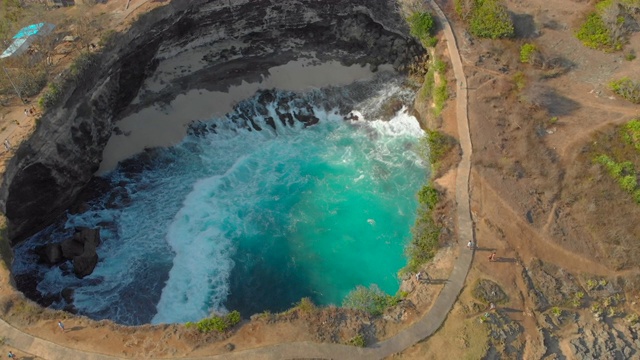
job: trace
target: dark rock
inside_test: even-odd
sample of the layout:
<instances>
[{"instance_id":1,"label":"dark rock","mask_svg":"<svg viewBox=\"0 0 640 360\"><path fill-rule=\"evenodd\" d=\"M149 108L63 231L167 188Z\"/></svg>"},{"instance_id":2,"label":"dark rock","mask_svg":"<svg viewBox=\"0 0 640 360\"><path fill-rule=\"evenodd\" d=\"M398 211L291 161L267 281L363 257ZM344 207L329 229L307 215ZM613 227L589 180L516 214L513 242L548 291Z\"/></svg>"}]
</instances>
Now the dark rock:
<instances>
[{"instance_id":1,"label":"dark rock","mask_svg":"<svg viewBox=\"0 0 640 360\"><path fill-rule=\"evenodd\" d=\"M235 349L235 345L231 343L228 343L225 345L225 349L228 351L233 351Z\"/></svg>"},{"instance_id":2,"label":"dark rock","mask_svg":"<svg viewBox=\"0 0 640 360\"><path fill-rule=\"evenodd\" d=\"M73 237L77 241L83 243L86 248L87 243L91 244L94 248L100 245L101 242L99 229L94 229L83 227L76 228L76 232Z\"/></svg>"},{"instance_id":3,"label":"dark rock","mask_svg":"<svg viewBox=\"0 0 640 360\"><path fill-rule=\"evenodd\" d=\"M75 289L71 288L64 288L61 292L61 296L66 302L70 304L73 302Z\"/></svg>"},{"instance_id":4,"label":"dark rock","mask_svg":"<svg viewBox=\"0 0 640 360\"><path fill-rule=\"evenodd\" d=\"M303 123L305 127L311 126L316 124L319 122L319 118L312 114L307 115L307 114L298 113L294 113L294 116L296 120Z\"/></svg>"},{"instance_id":5,"label":"dark rock","mask_svg":"<svg viewBox=\"0 0 640 360\"><path fill-rule=\"evenodd\" d=\"M84 243L78 241L74 238L64 240L61 244L62 255L67 259L71 260L77 256L81 255L84 250Z\"/></svg>"},{"instance_id":6,"label":"dark rock","mask_svg":"<svg viewBox=\"0 0 640 360\"><path fill-rule=\"evenodd\" d=\"M65 260L62 251L60 243L50 243L43 246L38 247L34 250L39 256L41 262L45 263L51 266L56 265Z\"/></svg>"},{"instance_id":7,"label":"dark rock","mask_svg":"<svg viewBox=\"0 0 640 360\"><path fill-rule=\"evenodd\" d=\"M83 278L91 274L95 268L97 264L98 260L98 255L94 252L89 252L73 258L74 274L79 278Z\"/></svg>"},{"instance_id":8,"label":"dark rock","mask_svg":"<svg viewBox=\"0 0 640 360\"><path fill-rule=\"evenodd\" d=\"M493 281L486 279L479 279L474 285L472 292L473 296L477 299L482 301L486 303L490 303L499 304L508 302L508 297L502 289L499 284Z\"/></svg>"}]
</instances>

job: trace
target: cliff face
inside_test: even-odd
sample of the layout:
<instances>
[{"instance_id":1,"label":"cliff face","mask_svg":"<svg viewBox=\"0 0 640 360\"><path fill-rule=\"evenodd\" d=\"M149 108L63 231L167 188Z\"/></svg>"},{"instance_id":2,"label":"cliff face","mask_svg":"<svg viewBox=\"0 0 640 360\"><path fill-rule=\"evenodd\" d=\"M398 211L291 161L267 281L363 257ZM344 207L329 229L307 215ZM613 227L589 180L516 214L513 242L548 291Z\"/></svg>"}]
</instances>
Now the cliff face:
<instances>
[{"instance_id":1,"label":"cliff face","mask_svg":"<svg viewBox=\"0 0 640 360\"><path fill-rule=\"evenodd\" d=\"M408 34L408 30L393 0L372 1L368 0L214 0L176 1L141 16L128 32L117 36L114 47L100 55L88 69L65 94L60 106L44 115L32 138L22 144L8 166L0 187L0 208L9 219L9 235L14 243L39 230L68 208L99 167L103 151L118 118L157 102L169 102L179 94L197 88L221 90L236 82L258 80L270 68L297 58L304 53L314 53L319 60L339 60L347 64L358 63L376 65L390 62L398 71L424 50ZM196 53L200 58L199 64L173 72L169 80L156 90L138 94L143 81L160 68L168 68L180 63L181 57Z\"/></svg>"}]
</instances>

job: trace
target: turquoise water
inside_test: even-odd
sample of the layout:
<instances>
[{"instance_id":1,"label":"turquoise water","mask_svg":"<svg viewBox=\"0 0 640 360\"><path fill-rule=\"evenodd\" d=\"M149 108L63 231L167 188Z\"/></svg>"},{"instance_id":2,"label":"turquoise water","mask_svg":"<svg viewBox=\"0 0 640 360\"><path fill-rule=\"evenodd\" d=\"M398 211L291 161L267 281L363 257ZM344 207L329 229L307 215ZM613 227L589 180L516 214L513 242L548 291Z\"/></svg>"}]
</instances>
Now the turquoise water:
<instances>
[{"instance_id":1,"label":"turquoise water","mask_svg":"<svg viewBox=\"0 0 640 360\"><path fill-rule=\"evenodd\" d=\"M153 152L143 168L132 171L125 166L108 176L115 189L126 189L129 198L117 207L105 206L115 190L97 200L90 211L69 218L61 227L48 229L16 250L19 259L13 270L19 272L29 271L30 249L43 238L62 238L75 226L100 226L103 243L99 250L101 260L93 274L82 280L74 278L66 268L40 269L43 277L37 288L44 293L55 293L66 287L76 288L74 306L82 313L94 318L109 318L125 324L179 322L198 320L213 311L239 310L245 317L265 310L282 311L304 296L321 305L340 304L347 293L358 285L376 284L391 295L398 290L397 271L407 263L402 252L409 240L417 204L415 194L428 175L414 149L422 132L414 118L401 111L390 120L346 121L338 110L315 107L314 113L320 120L318 124L305 128L298 122L292 128L275 120L276 130L271 129L264 120L270 115L277 119L275 107L271 106L268 114L251 118L264 130L251 131L226 118L213 120L215 132L189 136L178 146ZM399 91L397 87L390 85L371 95L378 100ZM304 95L314 103L323 98L317 94ZM52 307L67 305L60 299ZM356 111L365 104L353 104Z\"/></svg>"}]
</instances>

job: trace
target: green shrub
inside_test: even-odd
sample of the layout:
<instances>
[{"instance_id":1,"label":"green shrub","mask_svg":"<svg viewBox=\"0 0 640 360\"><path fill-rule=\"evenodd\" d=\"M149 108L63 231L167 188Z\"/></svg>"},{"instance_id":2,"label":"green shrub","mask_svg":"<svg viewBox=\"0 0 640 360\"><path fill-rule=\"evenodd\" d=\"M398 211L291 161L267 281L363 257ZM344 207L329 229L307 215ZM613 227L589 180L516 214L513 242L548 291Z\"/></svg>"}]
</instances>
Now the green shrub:
<instances>
[{"instance_id":1,"label":"green shrub","mask_svg":"<svg viewBox=\"0 0 640 360\"><path fill-rule=\"evenodd\" d=\"M432 15L427 12L415 12L409 16L408 20L410 28L411 35L417 38L423 42L428 41L432 38L432 32L434 28L435 22Z\"/></svg>"},{"instance_id":2,"label":"green shrub","mask_svg":"<svg viewBox=\"0 0 640 360\"><path fill-rule=\"evenodd\" d=\"M523 63L530 63L532 59L532 54L534 54L537 50L537 46L536 48L535 44L530 43L526 43L521 46L520 51L520 61Z\"/></svg>"},{"instance_id":3,"label":"green shrub","mask_svg":"<svg viewBox=\"0 0 640 360\"><path fill-rule=\"evenodd\" d=\"M109 29L102 34L98 43L99 46L104 47L108 47L112 46L115 42L116 38L116 31L112 29Z\"/></svg>"},{"instance_id":4,"label":"green shrub","mask_svg":"<svg viewBox=\"0 0 640 360\"><path fill-rule=\"evenodd\" d=\"M435 71L441 75L444 75L446 72L447 67L447 63L446 62L439 59L436 59L434 62L433 67Z\"/></svg>"},{"instance_id":5,"label":"green shrub","mask_svg":"<svg viewBox=\"0 0 640 360\"><path fill-rule=\"evenodd\" d=\"M220 333L224 332L237 324L241 321L241 317L239 312L235 310L223 316L213 315L207 318L205 318L195 323L191 322L188 322L184 325L188 328L195 327L201 332L204 333L208 333L212 331L216 331Z\"/></svg>"},{"instance_id":6,"label":"green shrub","mask_svg":"<svg viewBox=\"0 0 640 360\"><path fill-rule=\"evenodd\" d=\"M514 82L518 91L521 91L526 85L526 76L523 72L519 71L514 74L513 79Z\"/></svg>"},{"instance_id":7,"label":"green shrub","mask_svg":"<svg viewBox=\"0 0 640 360\"><path fill-rule=\"evenodd\" d=\"M479 37L492 39L513 37L515 33L513 23L508 12L504 5L497 0L475 0L476 4L469 23L469 31L474 35Z\"/></svg>"},{"instance_id":8,"label":"green shrub","mask_svg":"<svg viewBox=\"0 0 640 360\"><path fill-rule=\"evenodd\" d=\"M635 104L640 104L640 82L634 81L627 77L625 77L618 80L611 81L609 84L610 89L615 93L620 96L629 101Z\"/></svg>"},{"instance_id":9,"label":"green shrub","mask_svg":"<svg viewBox=\"0 0 640 360\"><path fill-rule=\"evenodd\" d=\"M625 60L630 61L636 59L636 54L634 50L631 50L627 52L624 57L625 57Z\"/></svg>"},{"instance_id":10,"label":"green shrub","mask_svg":"<svg viewBox=\"0 0 640 360\"><path fill-rule=\"evenodd\" d=\"M418 201L421 206L425 206L430 210L434 209L438 202L439 198L439 194L437 190L429 184L427 184L422 186L422 187L418 192Z\"/></svg>"},{"instance_id":11,"label":"green shrub","mask_svg":"<svg viewBox=\"0 0 640 360\"><path fill-rule=\"evenodd\" d=\"M448 90L448 86L447 88L448 83L445 77L441 77L441 80L438 86L436 87L434 97L435 108L434 109L434 114L436 117L440 115L448 99L449 95Z\"/></svg>"},{"instance_id":12,"label":"green shrub","mask_svg":"<svg viewBox=\"0 0 640 360\"><path fill-rule=\"evenodd\" d=\"M47 72L44 68L40 67L25 69L21 71L16 80L17 86L21 89L21 93L23 97L32 97L37 95L47 84Z\"/></svg>"},{"instance_id":13,"label":"green shrub","mask_svg":"<svg viewBox=\"0 0 640 360\"><path fill-rule=\"evenodd\" d=\"M434 221L432 211L424 205L418 209L417 214L416 221L412 230L412 239L408 246L406 251L408 260L407 271L414 272L423 264L428 262L434 257L439 245L439 240L441 229Z\"/></svg>"},{"instance_id":14,"label":"green shrub","mask_svg":"<svg viewBox=\"0 0 640 360\"><path fill-rule=\"evenodd\" d=\"M77 82L83 81L93 74L93 71L96 67L98 63L97 56L93 53L83 52L74 60L70 67L70 72L71 78Z\"/></svg>"},{"instance_id":15,"label":"green shrub","mask_svg":"<svg viewBox=\"0 0 640 360\"><path fill-rule=\"evenodd\" d=\"M296 303L295 307L301 310L301 311L309 313L314 311L318 308L316 306L310 298L306 297L304 297L297 303Z\"/></svg>"},{"instance_id":16,"label":"green shrub","mask_svg":"<svg viewBox=\"0 0 640 360\"><path fill-rule=\"evenodd\" d=\"M586 20L579 29L576 34L576 37L586 46L594 49L607 50L612 50L619 46L613 40L610 32L602 18L598 13L592 12L594 13L589 14Z\"/></svg>"},{"instance_id":17,"label":"green shrub","mask_svg":"<svg viewBox=\"0 0 640 360\"><path fill-rule=\"evenodd\" d=\"M599 164L604 166L611 177L616 181L623 190L631 194L636 202L640 203L638 196L637 197L639 191L637 181L637 175L633 163L629 161L617 162L612 158L606 155L602 154L595 157L594 161ZM601 286L606 286L606 281L603 285L602 280L599 285Z\"/></svg>"},{"instance_id":18,"label":"green shrub","mask_svg":"<svg viewBox=\"0 0 640 360\"><path fill-rule=\"evenodd\" d=\"M49 85L39 100L39 106L45 111L50 109L57 105L61 99L62 95L62 91L60 87L57 83L53 82L48 84Z\"/></svg>"},{"instance_id":19,"label":"green shrub","mask_svg":"<svg viewBox=\"0 0 640 360\"><path fill-rule=\"evenodd\" d=\"M640 151L640 119L634 119L624 125L623 130L623 139L628 145L633 145L636 150Z\"/></svg>"},{"instance_id":20,"label":"green shrub","mask_svg":"<svg viewBox=\"0 0 640 360\"><path fill-rule=\"evenodd\" d=\"M433 94L433 92L435 85L435 72L432 66L427 71L420 94L423 100L427 100L431 98Z\"/></svg>"},{"instance_id":21,"label":"green shrub","mask_svg":"<svg viewBox=\"0 0 640 360\"><path fill-rule=\"evenodd\" d=\"M427 129L425 136L420 139L420 155L425 161L428 160L431 165L436 168L441 160L451 151L455 144L455 140L451 137L442 132L435 130Z\"/></svg>"},{"instance_id":22,"label":"green shrub","mask_svg":"<svg viewBox=\"0 0 640 360\"><path fill-rule=\"evenodd\" d=\"M392 297L380 290L378 286L373 283L369 288L359 285L347 295L343 301L343 307L352 309L361 310L369 313L374 316L381 315L389 305L389 302Z\"/></svg>"},{"instance_id":23,"label":"green shrub","mask_svg":"<svg viewBox=\"0 0 640 360\"><path fill-rule=\"evenodd\" d=\"M366 345L366 343L363 335L361 334L359 334L357 335L348 341L348 344L354 346L361 347L365 347Z\"/></svg>"}]
</instances>

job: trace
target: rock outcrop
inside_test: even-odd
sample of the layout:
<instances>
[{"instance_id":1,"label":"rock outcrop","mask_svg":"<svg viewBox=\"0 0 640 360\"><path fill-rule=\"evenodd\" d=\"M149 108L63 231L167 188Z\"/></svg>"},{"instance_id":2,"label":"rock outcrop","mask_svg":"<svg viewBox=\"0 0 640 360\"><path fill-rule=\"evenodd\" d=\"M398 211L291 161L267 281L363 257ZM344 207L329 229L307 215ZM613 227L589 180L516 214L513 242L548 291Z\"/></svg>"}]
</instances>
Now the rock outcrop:
<instances>
[{"instance_id":1,"label":"rock outcrop","mask_svg":"<svg viewBox=\"0 0 640 360\"><path fill-rule=\"evenodd\" d=\"M72 260L74 274L80 279L92 273L99 260L97 253L97 248L101 243L99 229L93 229L81 227L77 228L73 236L59 243L52 243L46 244L36 249L36 253L38 253L41 261L51 266L58 265L65 261Z\"/></svg>"},{"instance_id":2,"label":"rock outcrop","mask_svg":"<svg viewBox=\"0 0 640 360\"><path fill-rule=\"evenodd\" d=\"M225 90L231 85L244 81L257 81L270 68L297 58L303 53L313 52L321 60L339 60L346 64L371 64L374 68L388 62L400 71L417 56L423 53L422 47L408 35L408 30L395 1L343 0L209 0L175 1L141 16L128 32L117 35L112 47L92 59L84 74L75 77L72 85L64 91L60 105L44 114L32 138L22 144L8 165L0 189L0 208L9 219L9 236L14 244L39 230L65 211L71 204L99 167L103 150L119 118L158 102L168 103L179 94L198 88ZM175 70L172 78L158 92L139 94L141 84L163 64L176 63L187 53L196 54L202 59L197 66ZM315 120L305 114L299 114L300 121L312 124ZM73 263L91 265L94 260L82 257ZM136 104L130 104L137 97Z\"/></svg>"}]
</instances>

